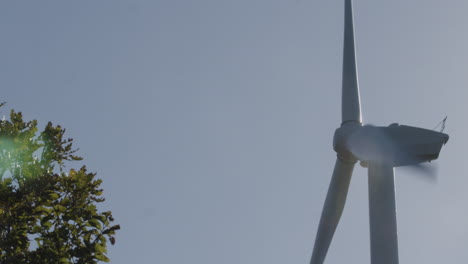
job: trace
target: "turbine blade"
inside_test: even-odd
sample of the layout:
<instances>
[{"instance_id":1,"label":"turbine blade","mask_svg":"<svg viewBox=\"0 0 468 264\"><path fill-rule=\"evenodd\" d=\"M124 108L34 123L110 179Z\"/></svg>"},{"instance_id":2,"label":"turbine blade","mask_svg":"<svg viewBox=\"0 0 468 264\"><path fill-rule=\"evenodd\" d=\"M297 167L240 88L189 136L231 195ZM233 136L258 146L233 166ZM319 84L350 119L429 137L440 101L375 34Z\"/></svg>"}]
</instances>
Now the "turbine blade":
<instances>
[{"instance_id":1,"label":"turbine blade","mask_svg":"<svg viewBox=\"0 0 468 264\"><path fill-rule=\"evenodd\" d=\"M412 173L414 175L418 176L424 180L428 181L432 183L436 183L437 181L438 168L437 168L436 164L430 163L419 163L421 164L410 165L406 166L398 167L398 170L402 170L403 171L405 170Z\"/></svg>"},{"instance_id":2,"label":"turbine blade","mask_svg":"<svg viewBox=\"0 0 468 264\"><path fill-rule=\"evenodd\" d=\"M344 38L343 61L342 91L342 123L354 121L362 123L360 101L356 60L355 51L354 32L352 8L352 0L345 0L345 23Z\"/></svg>"},{"instance_id":3,"label":"turbine blade","mask_svg":"<svg viewBox=\"0 0 468 264\"><path fill-rule=\"evenodd\" d=\"M344 161L339 158L337 158L331 181L323 209L318 230L310 264L322 264L324 261L330 244L344 208L349 187L351 177L355 163Z\"/></svg>"},{"instance_id":4,"label":"turbine blade","mask_svg":"<svg viewBox=\"0 0 468 264\"><path fill-rule=\"evenodd\" d=\"M370 162L368 171L369 183L369 195L370 229L371 255L371 264L398 264L398 246L397 233L396 210L395 194L394 175L394 171L392 165L378 162Z\"/></svg>"}]
</instances>

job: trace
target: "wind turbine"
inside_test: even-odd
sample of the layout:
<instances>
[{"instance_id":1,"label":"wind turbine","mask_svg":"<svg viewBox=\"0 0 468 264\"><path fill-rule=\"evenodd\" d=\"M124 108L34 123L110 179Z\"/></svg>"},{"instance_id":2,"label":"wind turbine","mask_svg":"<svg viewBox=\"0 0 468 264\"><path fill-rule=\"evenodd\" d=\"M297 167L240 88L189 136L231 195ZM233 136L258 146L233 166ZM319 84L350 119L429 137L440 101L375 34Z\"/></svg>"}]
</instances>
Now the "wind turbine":
<instances>
[{"instance_id":1,"label":"wind turbine","mask_svg":"<svg viewBox=\"0 0 468 264\"><path fill-rule=\"evenodd\" d=\"M333 147L337 154L337 158L331 181L321 216L310 264L322 264L325 259L328 249L342 213L345 203L350 181L354 166L358 160L363 167L368 167L369 209L370 223L371 264L398 264L398 251L394 171L394 167L411 165L418 166L422 163L437 159L442 147L449 139L447 134L426 129L396 124L385 127L363 125L362 120L355 53L353 20L351 0L345 0L345 19L342 88L342 125L334 132Z\"/></svg>"}]
</instances>

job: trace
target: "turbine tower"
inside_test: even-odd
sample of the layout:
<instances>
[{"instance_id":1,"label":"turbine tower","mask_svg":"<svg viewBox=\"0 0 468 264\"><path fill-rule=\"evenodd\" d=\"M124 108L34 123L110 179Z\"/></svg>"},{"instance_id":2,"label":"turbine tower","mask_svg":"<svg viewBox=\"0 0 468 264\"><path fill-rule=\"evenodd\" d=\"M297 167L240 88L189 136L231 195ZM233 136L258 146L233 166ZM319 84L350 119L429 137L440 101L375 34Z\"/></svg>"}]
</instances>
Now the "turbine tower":
<instances>
[{"instance_id":1,"label":"turbine tower","mask_svg":"<svg viewBox=\"0 0 468 264\"><path fill-rule=\"evenodd\" d=\"M355 52L352 6L352 0L345 0L345 16L342 83L342 125L334 132L333 147L337 154L337 158L321 217L310 264L323 264L328 250L342 213L345 203L351 177L355 164L358 160L362 166L368 168L368 180L369 202L371 257L371 264L398 264L398 248L394 172L394 167L403 166L418 166L422 163L437 159L442 147L449 139L447 134L426 129L396 124L392 124L387 127L383 127L363 125L362 121Z\"/></svg>"}]
</instances>

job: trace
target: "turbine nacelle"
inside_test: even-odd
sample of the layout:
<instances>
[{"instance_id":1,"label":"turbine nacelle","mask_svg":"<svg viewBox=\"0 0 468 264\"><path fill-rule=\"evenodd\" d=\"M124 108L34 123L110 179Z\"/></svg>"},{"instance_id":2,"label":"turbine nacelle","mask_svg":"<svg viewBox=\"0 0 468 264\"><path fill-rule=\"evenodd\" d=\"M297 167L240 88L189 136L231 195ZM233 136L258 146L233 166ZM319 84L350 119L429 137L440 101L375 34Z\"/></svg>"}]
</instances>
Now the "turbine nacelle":
<instances>
[{"instance_id":1,"label":"turbine nacelle","mask_svg":"<svg viewBox=\"0 0 468 264\"><path fill-rule=\"evenodd\" d=\"M403 125L394 123L387 127L363 125L357 122L347 122L335 131L333 146L339 157L345 161L352 162L361 161L361 165L365 167L368 162L375 162L384 163L396 167L410 165L415 165L424 162L429 162L438 158L440 152L443 145L448 141L449 137L447 134L431 130Z\"/></svg>"}]
</instances>

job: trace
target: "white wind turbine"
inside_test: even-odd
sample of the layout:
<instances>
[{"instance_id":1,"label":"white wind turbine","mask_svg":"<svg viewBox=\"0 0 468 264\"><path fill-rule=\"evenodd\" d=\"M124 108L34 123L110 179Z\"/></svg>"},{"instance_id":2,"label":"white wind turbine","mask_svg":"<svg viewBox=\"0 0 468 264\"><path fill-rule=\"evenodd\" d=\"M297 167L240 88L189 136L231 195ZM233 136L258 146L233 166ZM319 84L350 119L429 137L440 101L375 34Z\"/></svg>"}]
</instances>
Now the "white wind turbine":
<instances>
[{"instance_id":1,"label":"white wind turbine","mask_svg":"<svg viewBox=\"0 0 468 264\"><path fill-rule=\"evenodd\" d=\"M411 165L420 167L421 163L430 161L438 158L442 146L448 141L448 135L440 132L415 127L393 124L387 127L368 126L362 124L360 101L355 55L352 8L352 0L345 0L345 19L342 88L342 125L334 132L333 147L337 154L337 158L331 181L321 216L310 264L323 264L330 244L343 210L354 165L359 160L361 165L368 168L368 176L370 223L371 264L398 264L398 250L394 174L394 167Z\"/></svg>"}]
</instances>

